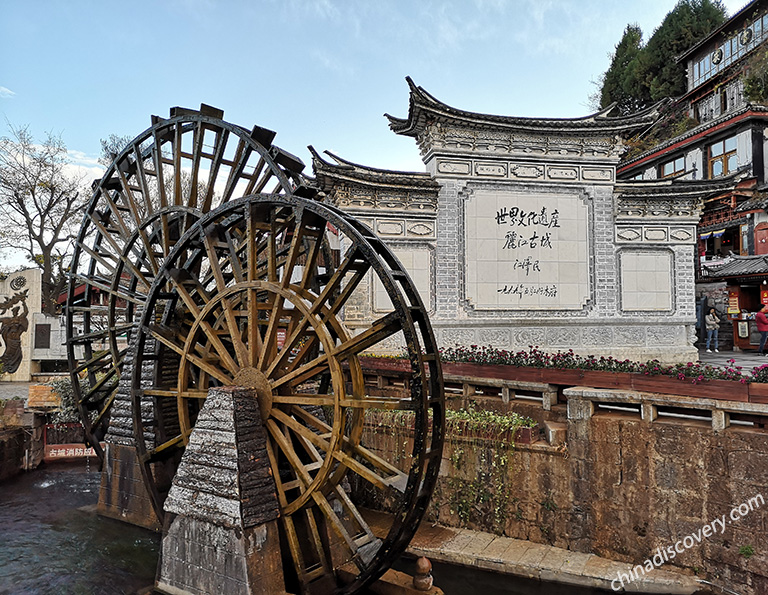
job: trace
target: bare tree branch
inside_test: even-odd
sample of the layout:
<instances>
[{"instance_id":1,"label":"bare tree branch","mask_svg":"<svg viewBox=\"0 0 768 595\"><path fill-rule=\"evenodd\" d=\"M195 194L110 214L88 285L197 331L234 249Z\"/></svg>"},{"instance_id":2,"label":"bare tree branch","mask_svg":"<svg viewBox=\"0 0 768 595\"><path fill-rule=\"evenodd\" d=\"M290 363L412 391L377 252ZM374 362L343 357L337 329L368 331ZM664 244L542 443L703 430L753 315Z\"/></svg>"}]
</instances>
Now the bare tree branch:
<instances>
[{"instance_id":1,"label":"bare tree branch","mask_svg":"<svg viewBox=\"0 0 768 595\"><path fill-rule=\"evenodd\" d=\"M66 264L73 239L79 226L89 195L84 184L84 176L73 176L65 171L68 164L66 146L60 137L49 133L41 144L36 144L27 127L14 127L9 124L11 136L0 138L0 248L10 248L21 252L42 271L43 308L46 313L56 314L58 307L57 299L66 284Z\"/></svg>"}]
</instances>

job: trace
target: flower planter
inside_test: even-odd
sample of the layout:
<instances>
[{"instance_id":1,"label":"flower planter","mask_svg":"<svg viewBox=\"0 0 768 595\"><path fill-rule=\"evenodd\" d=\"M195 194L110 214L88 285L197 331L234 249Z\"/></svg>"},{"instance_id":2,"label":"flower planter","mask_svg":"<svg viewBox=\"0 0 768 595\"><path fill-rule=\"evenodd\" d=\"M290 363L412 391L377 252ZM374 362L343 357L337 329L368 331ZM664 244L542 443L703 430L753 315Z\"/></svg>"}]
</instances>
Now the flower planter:
<instances>
[{"instance_id":1,"label":"flower planter","mask_svg":"<svg viewBox=\"0 0 768 595\"><path fill-rule=\"evenodd\" d=\"M545 383L566 387L583 386L595 388L616 389L743 402L768 403L768 383L745 383L729 380L705 380L695 383L690 379L681 380L671 376L575 369L539 368L457 362L443 362L442 367L444 375ZM387 370L410 374L410 363L406 360L366 357L361 359L364 369L372 371Z\"/></svg>"},{"instance_id":2,"label":"flower planter","mask_svg":"<svg viewBox=\"0 0 768 595\"><path fill-rule=\"evenodd\" d=\"M749 397L749 401L753 403L759 403L768 404L768 383L755 383L757 382L748 384Z\"/></svg>"},{"instance_id":3,"label":"flower planter","mask_svg":"<svg viewBox=\"0 0 768 595\"><path fill-rule=\"evenodd\" d=\"M631 388L637 391L722 400L749 402L749 385L738 381L722 380L707 380L694 384L691 379L681 380L667 376L649 376L638 374L631 374Z\"/></svg>"}]
</instances>

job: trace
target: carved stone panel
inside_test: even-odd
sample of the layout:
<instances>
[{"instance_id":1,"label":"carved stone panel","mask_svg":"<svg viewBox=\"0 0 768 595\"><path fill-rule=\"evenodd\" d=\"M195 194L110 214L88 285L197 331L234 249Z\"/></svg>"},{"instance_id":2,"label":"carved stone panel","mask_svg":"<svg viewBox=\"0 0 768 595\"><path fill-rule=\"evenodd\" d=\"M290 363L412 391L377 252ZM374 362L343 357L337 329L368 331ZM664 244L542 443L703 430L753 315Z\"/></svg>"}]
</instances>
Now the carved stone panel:
<instances>
[{"instance_id":1,"label":"carved stone panel","mask_svg":"<svg viewBox=\"0 0 768 595\"><path fill-rule=\"evenodd\" d=\"M440 333L440 343L446 346L451 346L455 344L464 345L469 345L476 344L475 335L475 331L468 329L442 329Z\"/></svg>"},{"instance_id":2,"label":"carved stone panel","mask_svg":"<svg viewBox=\"0 0 768 595\"><path fill-rule=\"evenodd\" d=\"M613 180L613 170L608 168L582 168L582 178L587 181L602 182L609 182Z\"/></svg>"},{"instance_id":3,"label":"carved stone panel","mask_svg":"<svg viewBox=\"0 0 768 595\"><path fill-rule=\"evenodd\" d=\"M547 330L547 342L550 346L565 348L573 348L579 346L579 328L551 328Z\"/></svg>"},{"instance_id":4,"label":"carved stone panel","mask_svg":"<svg viewBox=\"0 0 768 595\"><path fill-rule=\"evenodd\" d=\"M645 345L645 330L641 327L619 327L614 328L614 334L617 347L630 346L640 346Z\"/></svg>"},{"instance_id":5,"label":"carved stone panel","mask_svg":"<svg viewBox=\"0 0 768 595\"><path fill-rule=\"evenodd\" d=\"M503 346L509 345L509 331L504 329L482 329L478 331L478 340L480 345Z\"/></svg>"},{"instance_id":6,"label":"carved stone panel","mask_svg":"<svg viewBox=\"0 0 768 595\"><path fill-rule=\"evenodd\" d=\"M514 343L523 346L537 346L544 345L546 341L546 334L543 328L525 328L514 331Z\"/></svg>"},{"instance_id":7,"label":"carved stone panel","mask_svg":"<svg viewBox=\"0 0 768 595\"><path fill-rule=\"evenodd\" d=\"M660 326L652 326L647 329L647 336L650 345L673 345L677 343L677 331L676 327Z\"/></svg>"},{"instance_id":8,"label":"carved stone panel","mask_svg":"<svg viewBox=\"0 0 768 595\"><path fill-rule=\"evenodd\" d=\"M417 223L411 223L408 225L407 234L409 236L425 237L430 236L434 236L435 231L434 224L430 222L428 223L419 222Z\"/></svg>"},{"instance_id":9,"label":"carved stone panel","mask_svg":"<svg viewBox=\"0 0 768 595\"><path fill-rule=\"evenodd\" d=\"M655 227L651 228L645 228L645 239L650 242L662 242L667 240L667 228L661 227Z\"/></svg>"},{"instance_id":10,"label":"carved stone panel","mask_svg":"<svg viewBox=\"0 0 768 595\"><path fill-rule=\"evenodd\" d=\"M578 169L575 167L549 167L547 170L547 175L549 179L555 180L574 181L578 179Z\"/></svg>"},{"instance_id":11,"label":"carved stone panel","mask_svg":"<svg viewBox=\"0 0 768 595\"><path fill-rule=\"evenodd\" d=\"M469 175L471 171L471 163L466 161L444 161L440 160L437 165L437 170L439 173L453 175Z\"/></svg>"},{"instance_id":12,"label":"carved stone panel","mask_svg":"<svg viewBox=\"0 0 768 595\"><path fill-rule=\"evenodd\" d=\"M377 231L380 235L389 236L398 236L403 235L404 229L404 223L401 221L383 220L379 220L377 226Z\"/></svg>"},{"instance_id":13,"label":"carved stone panel","mask_svg":"<svg viewBox=\"0 0 768 595\"><path fill-rule=\"evenodd\" d=\"M608 346L613 344L613 328L606 326L600 327L586 327L582 329L582 344L587 347L594 346L601 347Z\"/></svg>"},{"instance_id":14,"label":"carved stone panel","mask_svg":"<svg viewBox=\"0 0 768 595\"><path fill-rule=\"evenodd\" d=\"M477 163L475 167L476 169L476 174L481 177L506 177L507 173L507 164L489 163Z\"/></svg>"},{"instance_id":15,"label":"carved stone panel","mask_svg":"<svg viewBox=\"0 0 768 595\"><path fill-rule=\"evenodd\" d=\"M533 179L542 178L544 174L544 167L539 165L516 165L511 166L510 170L512 178L529 179Z\"/></svg>"}]
</instances>

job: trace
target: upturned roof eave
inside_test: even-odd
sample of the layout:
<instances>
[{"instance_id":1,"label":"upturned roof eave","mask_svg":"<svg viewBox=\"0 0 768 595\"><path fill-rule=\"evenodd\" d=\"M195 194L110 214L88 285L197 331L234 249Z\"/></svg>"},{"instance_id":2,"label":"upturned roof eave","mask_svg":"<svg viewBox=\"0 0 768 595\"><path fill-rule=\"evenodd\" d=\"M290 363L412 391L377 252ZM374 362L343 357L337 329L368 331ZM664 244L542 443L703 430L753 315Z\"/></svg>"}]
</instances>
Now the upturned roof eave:
<instances>
[{"instance_id":1,"label":"upturned roof eave","mask_svg":"<svg viewBox=\"0 0 768 595\"><path fill-rule=\"evenodd\" d=\"M413 172L379 169L354 163L339 157L329 151L324 152L336 162L335 164L325 160L313 147L309 147L313 162L313 168L317 177L323 176L334 179L359 184L428 190L439 191L440 185L427 172Z\"/></svg>"},{"instance_id":2,"label":"upturned roof eave","mask_svg":"<svg viewBox=\"0 0 768 595\"><path fill-rule=\"evenodd\" d=\"M422 88L414 84L410 77L406 77L410 90L408 118L400 118L385 114L391 130L400 135L415 137L425 128L428 119L458 122L470 127L496 129L503 128L531 132L541 132L559 128L562 134L577 134L610 135L638 130L647 127L657 120L659 115L658 109L661 102L631 116L608 117L615 105L609 106L599 112L579 118L541 118L502 116L471 112L452 107L438 100Z\"/></svg>"}]
</instances>

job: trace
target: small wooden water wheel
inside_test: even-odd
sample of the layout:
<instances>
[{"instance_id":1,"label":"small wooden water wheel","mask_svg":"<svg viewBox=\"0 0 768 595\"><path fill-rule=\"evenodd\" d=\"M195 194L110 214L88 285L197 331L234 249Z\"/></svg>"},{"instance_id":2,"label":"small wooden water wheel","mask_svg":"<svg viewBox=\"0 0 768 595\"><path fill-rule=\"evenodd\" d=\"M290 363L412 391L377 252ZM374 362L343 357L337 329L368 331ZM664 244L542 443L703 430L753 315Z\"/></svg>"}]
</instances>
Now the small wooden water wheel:
<instances>
[{"instance_id":1,"label":"small wooden water wheel","mask_svg":"<svg viewBox=\"0 0 768 595\"><path fill-rule=\"evenodd\" d=\"M265 191L280 195L292 193L303 183L300 161L271 144L275 134L258 126L250 130L224 122L222 111L203 105L199 111L173 107L169 120L153 116L152 126L130 142L114 160L101 180L96 183L77 238L72 262L66 313L68 357L76 400L85 428L87 441L103 460L100 443L106 433L127 346L131 340L136 319L146 300L146 295L162 264L181 235L205 213L225 202L251 193ZM78 377L88 377L82 389Z\"/></svg>"}]
</instances>

